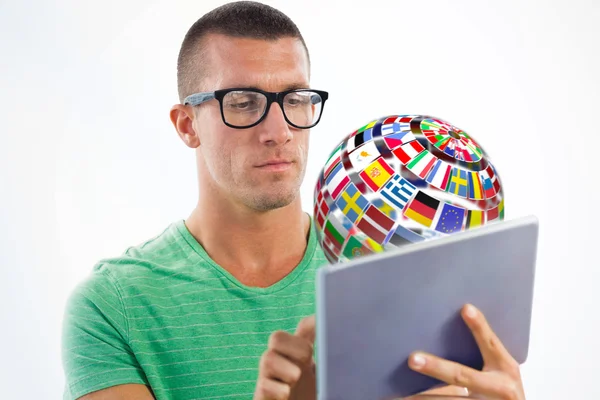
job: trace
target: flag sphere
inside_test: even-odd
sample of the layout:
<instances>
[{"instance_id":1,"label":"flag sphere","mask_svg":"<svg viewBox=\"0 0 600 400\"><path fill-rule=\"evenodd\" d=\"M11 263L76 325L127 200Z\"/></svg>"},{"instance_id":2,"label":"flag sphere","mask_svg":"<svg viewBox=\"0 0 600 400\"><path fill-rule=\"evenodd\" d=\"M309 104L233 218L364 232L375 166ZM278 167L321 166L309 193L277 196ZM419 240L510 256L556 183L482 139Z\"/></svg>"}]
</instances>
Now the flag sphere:
<instances>
[{"instance_id":1,"label":"flag sphere","mask_svg":"<svg viewBox=\"0 0 600 400\"><path fill-rule=\"evenodd\" d=\"M478 143L463 130L439 118L423 115L391 115L372 121L346 136L331 153L320 173L314 191L314 218L319 242L330 263L343 262L358 257L448 235L453 233L475 228L504 219L504 200L501 182L497 172L486 153Z\"/></svg>"}]
</instances>

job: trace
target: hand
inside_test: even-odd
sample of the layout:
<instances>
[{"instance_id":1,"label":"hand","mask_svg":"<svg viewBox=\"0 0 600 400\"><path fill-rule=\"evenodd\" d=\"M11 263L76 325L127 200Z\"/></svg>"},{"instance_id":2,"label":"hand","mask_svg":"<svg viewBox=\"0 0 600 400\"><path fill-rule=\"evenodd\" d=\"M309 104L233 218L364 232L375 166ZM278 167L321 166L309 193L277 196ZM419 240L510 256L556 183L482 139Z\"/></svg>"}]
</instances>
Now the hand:
<instances>
[{"instance_id":1,"label":"hand","mask_svg":"<svg viewBox=\"0 0 600 400\"><path fill-rule=\"evenodd\" d=\"M300 320L294 335L281 331L274 332L269 339L268 348L261 357L259 367L259 375L253 400L311 400L316 399L316 388L315 365L313 355L315 336L315 317L311 316Z\"/></svg>"},{"instance_id":2,"label":"hand","mask_svg":"<svg viewBox=\"0 0 600 400\"><path fill-rule=\"evenodd\" d=\"M525 396L518 363L508 352L492 330L482 313L472 305L466 305L462 310L462 316L471 331L483 357L484 365L483 370L479 371L451 361L442 359L430 354L420 353L413 353L409 359L409 367L418 372L440 380L454 386L439 389L441 394L445 390L449 390L448 394L457 387L462 387L468 390L469 398L492 400L524 400ZM428 392L410 397L411 400L450 399L449 397L439 397ZM454 398L460 399L462 397L458 396Z\"/></svg>"}]
</instances>

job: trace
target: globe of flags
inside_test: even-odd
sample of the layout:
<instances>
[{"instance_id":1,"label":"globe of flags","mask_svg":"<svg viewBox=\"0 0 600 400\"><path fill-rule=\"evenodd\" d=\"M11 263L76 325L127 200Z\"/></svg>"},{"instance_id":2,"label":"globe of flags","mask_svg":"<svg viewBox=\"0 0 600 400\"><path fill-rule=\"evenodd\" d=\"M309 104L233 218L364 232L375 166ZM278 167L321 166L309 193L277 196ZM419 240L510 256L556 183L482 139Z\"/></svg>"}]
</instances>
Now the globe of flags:
<instances>
[{"instance_id":1,"label":"globe of flags","mask_svg":"<svg viewBox=\"0 0 600 400\"><path fill-rule=\"evenodd\" d=\"M504 202L501 182L496 170L481 146L464 131L439 118L421 115L391 115L372 121L344 138L331 153L319 175L314 192L314 219L320 244L331 263L343 262L357 257L448 235L504 219Z\"/></svg>"}]
</instances>

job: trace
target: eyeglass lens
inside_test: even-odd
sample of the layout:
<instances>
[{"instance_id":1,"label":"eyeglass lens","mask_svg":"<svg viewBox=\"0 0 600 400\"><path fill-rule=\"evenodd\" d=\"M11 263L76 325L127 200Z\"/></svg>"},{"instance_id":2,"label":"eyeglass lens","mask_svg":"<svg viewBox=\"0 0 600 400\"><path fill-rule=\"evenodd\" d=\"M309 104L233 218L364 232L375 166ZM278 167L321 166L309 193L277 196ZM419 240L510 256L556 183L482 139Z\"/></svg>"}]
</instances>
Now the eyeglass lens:
<instances>
[{"instance_id":1,"label":"eyeglass lens","mask_svg":"<svg viewBox=\"0 0 600 400\"><path fill-rule=\"evenodd\" d=\"M224 120L229 124L240 127L252 125L262 117L266 110L267 98L262 93L250 91L231 91L225 95L222 102ZM321 113L323 102L319 94L313 91L307 90L288 93L283 99L283 111L290 123L300 128L307 127L311 127L319 118Z\"/></svg>"}]
</instances>

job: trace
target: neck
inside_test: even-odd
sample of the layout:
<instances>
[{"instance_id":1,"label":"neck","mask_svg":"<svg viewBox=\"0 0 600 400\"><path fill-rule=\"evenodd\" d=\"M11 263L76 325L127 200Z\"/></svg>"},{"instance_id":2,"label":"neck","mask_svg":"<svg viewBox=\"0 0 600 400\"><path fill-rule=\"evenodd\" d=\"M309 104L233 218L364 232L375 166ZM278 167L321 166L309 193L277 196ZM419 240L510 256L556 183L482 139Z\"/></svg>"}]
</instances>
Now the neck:
<instances>
[{"instance_id":1,"label":"neck","mask_svg":"<svg viewBox=\"0 0 600 400\"><path fill-rule=\"evenodd\" d=\"M185 222L189 231L203 247L209 256L220 266L229 272L242 283L251 286L269 286L286 276L300 263L306 250L310 224L309 216L303 212L299 195L290 205L275 210L260 212L239 206L234 206L229 202L214 198L201 197L197 206Z\"/></svg>"}]
</instances>

